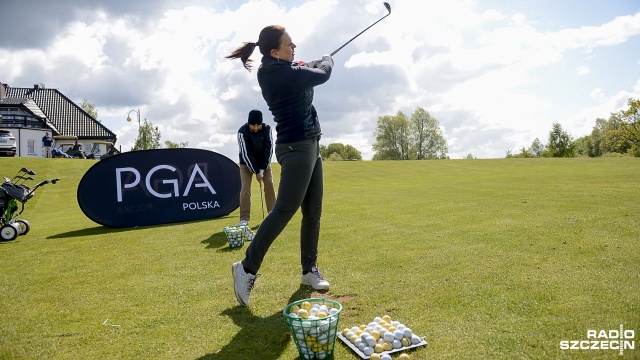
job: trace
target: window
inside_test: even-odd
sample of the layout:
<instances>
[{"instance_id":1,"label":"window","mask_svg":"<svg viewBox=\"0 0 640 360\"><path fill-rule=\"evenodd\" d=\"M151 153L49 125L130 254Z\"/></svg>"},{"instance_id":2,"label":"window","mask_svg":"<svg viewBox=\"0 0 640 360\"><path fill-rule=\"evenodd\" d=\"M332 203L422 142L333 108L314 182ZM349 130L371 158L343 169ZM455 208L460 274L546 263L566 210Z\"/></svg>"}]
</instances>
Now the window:
<instances>
[{"instance_id":1,"label":"window","mask_svg":"<svg viewBox=\"0 0 640 360\"><path fill-rule=\"evenodd\" d=\"M35 143L36 143L34 139L29 139L27 140L27 144L28 150L27 148L28 154L29 155L35 155Z\"/></svg>"}]
</instances>

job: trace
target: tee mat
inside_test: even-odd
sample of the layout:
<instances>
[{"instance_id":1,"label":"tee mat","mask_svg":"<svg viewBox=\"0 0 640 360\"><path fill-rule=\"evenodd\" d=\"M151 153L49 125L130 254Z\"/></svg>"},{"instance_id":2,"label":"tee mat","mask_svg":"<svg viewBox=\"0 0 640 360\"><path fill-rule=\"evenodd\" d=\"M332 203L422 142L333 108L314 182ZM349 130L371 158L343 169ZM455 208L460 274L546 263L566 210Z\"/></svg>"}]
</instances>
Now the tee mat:
<instances>
[{"instance_id":1,"label":"tee mat","mask_svg":"<svg viewBox=\"0 0 640 360\"><path fill-rule=\"evenodd\" d=\"M369 359L371 356L366 355L347 339L339 332L337 335L340 340L348 346L359 356L363 359ZM427 345L428 344L423 337L419 343L413 345L401 347L401 348L381 352L380 354L390 354L407 350Z\"/></svg>"}]
</instances>

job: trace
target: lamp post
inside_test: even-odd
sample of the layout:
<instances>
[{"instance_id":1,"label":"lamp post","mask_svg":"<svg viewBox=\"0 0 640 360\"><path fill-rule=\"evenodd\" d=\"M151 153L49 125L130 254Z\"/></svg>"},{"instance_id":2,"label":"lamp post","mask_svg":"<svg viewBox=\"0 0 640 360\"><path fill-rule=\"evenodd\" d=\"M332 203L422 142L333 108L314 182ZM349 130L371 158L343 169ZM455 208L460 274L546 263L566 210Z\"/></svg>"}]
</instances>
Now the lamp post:
<instances>
[{"instance_id":1,"label":"lamp post","mask_svg":"<svg viewBox=\"0 0 640 360\"><path fill-rule=\"evenodd\" d=\"M131 112L132 112L136 113L139 126L139 135L143 151L144 150L146 149L146 145L144 141L141 136L142 134L140 119L140 111L139 109L137 110L130 110L128 114L127 121L131 123L132 119L130 116Z\"/></svg>"}]
</instances>

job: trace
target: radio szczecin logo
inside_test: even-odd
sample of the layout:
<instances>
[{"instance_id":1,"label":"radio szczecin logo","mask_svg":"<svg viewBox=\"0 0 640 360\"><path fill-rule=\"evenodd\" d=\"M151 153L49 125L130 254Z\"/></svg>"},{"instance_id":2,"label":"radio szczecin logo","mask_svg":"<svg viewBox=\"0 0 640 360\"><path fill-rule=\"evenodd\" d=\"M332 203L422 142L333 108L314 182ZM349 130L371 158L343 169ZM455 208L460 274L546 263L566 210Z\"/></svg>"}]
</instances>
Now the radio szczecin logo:
<instances>
[{"instance_id":1,"label":"radio szczecin logo","mask_svg":"<svg viewBox=\"0 0 640 360\"><path fill-rule=\"evenodd\" d=\"M611 330L587 330L587 334L586 339L580 340L564 340L560 341L560 350L614 350L619 351L619 355L623 355L625 350L635 350L635 330L625 329L622 323L619 329Z\"/></svg>"}]
</instances>

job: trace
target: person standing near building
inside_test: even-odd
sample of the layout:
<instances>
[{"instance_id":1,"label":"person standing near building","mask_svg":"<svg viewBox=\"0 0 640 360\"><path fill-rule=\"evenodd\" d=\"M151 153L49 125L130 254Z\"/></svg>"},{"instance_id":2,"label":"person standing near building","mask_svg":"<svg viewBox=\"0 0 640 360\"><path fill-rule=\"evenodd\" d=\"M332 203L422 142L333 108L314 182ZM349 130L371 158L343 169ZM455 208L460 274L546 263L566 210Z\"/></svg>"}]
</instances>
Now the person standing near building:
<instances>
[{"instance_id":1,"label":"person standing near building","mask_svg":"<svg viewBox=\"0 0 640 360\"><path fill-rule=\"evenodd\" d=\"M272 210L276 201L275 188L273 182L271 166L271 161L273 150L272 132L269 125L263 123L263 118L262 113L258 110L251 110L248 115L248 121L238 129L238 136L240 171L241 182L240 199L240 225L247 225L250 220L251 206L251 189L252 177L255 175L257 181L263 185L264 195L268 214Z\"/></svg>"},{"instance_id":2,"label":"person standing near building","mask_svg":"<svg viewBox=\"0 0 640 360\"><path fill-rule=\"evenodd\" d=\"M52 158L51 148L53 141L52 137L50 136L49 132L46 132L42 139L42 142L44 150L44 157L47 158Z\"/></svg>"}]
</instances>

